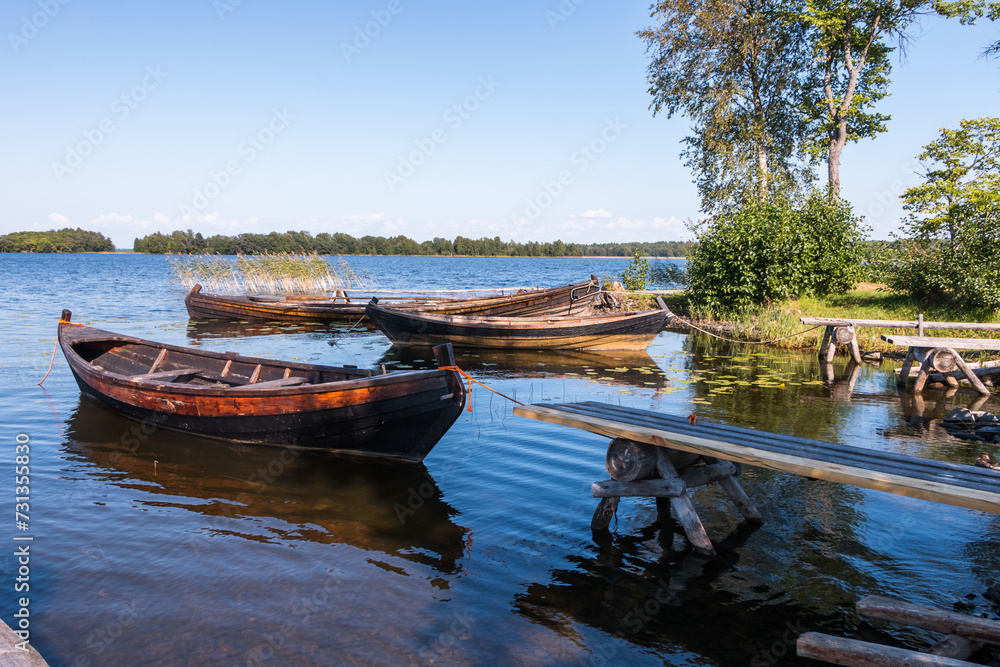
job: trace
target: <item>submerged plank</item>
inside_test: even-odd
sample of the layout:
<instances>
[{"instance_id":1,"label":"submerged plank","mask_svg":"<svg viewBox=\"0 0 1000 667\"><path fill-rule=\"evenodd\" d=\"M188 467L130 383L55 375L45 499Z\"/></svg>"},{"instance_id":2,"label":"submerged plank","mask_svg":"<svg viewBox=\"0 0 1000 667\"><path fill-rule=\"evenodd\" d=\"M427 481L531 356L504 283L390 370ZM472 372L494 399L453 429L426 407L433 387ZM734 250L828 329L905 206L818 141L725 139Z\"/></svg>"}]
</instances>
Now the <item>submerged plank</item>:
<instances>
[{"instance_id":1,"label":"submerged plank","mask_svg":"<svg viewBox=\"0 0 1000 667\"><path fill-rule=\"evenodd\" d=\"M971 663L946 657L926 654L905 649L879 645L857 640L830 636L815 632L807 632L799 637L797 643L797 652L798 656L850 667L898 667L902 666L917 667L929 666L948 667L969 667Z\"/></svg>"},{"instance_id":2,"label":"submerged plank","mask_svg":"<svg viewBox=\"0 0 1000 667\"><path fill-rule=\"evenodd\" d=\"M960 636L993 644L1000 644L1000 622L996 621L887 598L881 596L869 595L858 601L856 607L859 614L866 616Z\"/></svg>"}]
</instances>

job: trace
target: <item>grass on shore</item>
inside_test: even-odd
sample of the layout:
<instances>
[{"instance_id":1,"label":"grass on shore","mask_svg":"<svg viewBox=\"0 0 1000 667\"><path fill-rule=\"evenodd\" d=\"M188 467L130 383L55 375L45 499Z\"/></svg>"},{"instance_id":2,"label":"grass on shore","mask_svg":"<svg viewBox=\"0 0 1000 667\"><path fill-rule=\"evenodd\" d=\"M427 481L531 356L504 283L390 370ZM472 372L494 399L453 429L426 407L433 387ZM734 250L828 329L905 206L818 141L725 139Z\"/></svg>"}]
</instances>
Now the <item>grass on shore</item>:
<instances>
[{"instance_id":1,"label":"grass on shore","mask_svg":"<svg viewBox=\"0 0 1000 667\"><path fill-rule=\"evenodd\" d=\"M916 321L918 313L923 313L925 321L974 322L1000 323L1000 312L941 306L921 305L909 295L885 291L875 284L862 284L856 290L822 297L806 297L730 313L714 313L705 309L691 306L688 296L682 293L664 296L669 307L679 314L691 319L694 323L732 338L750 341L774 340L791 336L808 328L798 320L802 317ZM900 349L881 340L882 334L916 335L916 329L898 329L858 327L857 336L862 351L896 351ZM773 343L778 348L819 348L824 331L822 327ZM931 329L924 332L926 336L953 337L1000 338L1000 332Z\"/></svg>"}]
</instances>

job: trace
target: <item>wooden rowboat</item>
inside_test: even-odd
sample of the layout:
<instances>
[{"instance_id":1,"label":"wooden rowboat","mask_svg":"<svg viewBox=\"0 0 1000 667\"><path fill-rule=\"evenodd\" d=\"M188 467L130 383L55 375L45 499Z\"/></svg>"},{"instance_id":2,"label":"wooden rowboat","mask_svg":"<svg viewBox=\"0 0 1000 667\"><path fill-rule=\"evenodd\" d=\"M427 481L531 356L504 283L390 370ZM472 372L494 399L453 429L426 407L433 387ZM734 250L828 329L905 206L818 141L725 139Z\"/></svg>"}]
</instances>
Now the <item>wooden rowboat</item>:
<instances>
[{"instance_id":1,"label":"wooden rowboat","mask_svg":"<svg viewBox=\"0 0 1000 667\"><path fill-rule=\"evenodd\" d=\"M254 321L317 322L356 320L364 315L366 301L349 301L345 294L342 301L325 297L226 295L204 293L200 285L194 285L184 301L190 318L199 319L220 319ZM518 292L513 294L479 297L468 299L452 299L419 297L385 299L394 307L454 314L478 314L530 316L583 315L591 314L601 293L596 276L589 281L551 288Z\"/></svg>"},{"instance_id":2,"label":"wooden rowboat","mask_svg":"<svg viewBox=\"0 0 1000 667\"><path fill-rule=\"evenodd\" d=\"M421 461L460 415L466 398L461 376L453 370L400 371L381 374L352 367L333 367L264 359L163 344L73 324L70 311L64 309L59 328L59 343L82 392L125 416L161 428L236 442L270 444L379 458ZM434 351L439 366L455 366L451 346L438 346Z\"/></svg>"},{"instance_id":3,"label":"wooden rowboat","mask_svg":"<svg viewBox=\"0 0 1000 667\"><path fill-rule=\"evenodd\" d=\"M378 305L378 299L373 297L366 309L367 316L393 343L402 344L433 345L448 342L464 347L491 348L630 350L644 350L662 329L667 320L672 314L663 302L659 299L660 309L616 315L581 317L499 317L459 316L390 308Z\"/></svg>"},{"instance_id":4,"label":"wooden rowboat","mask_svg":"<svg viewBox=\"0 0 1000 667\"><path fill-rule=\"evenodd\" d=\"M317 323L335 321L356 320L364 315L365 301L336 300L328 297L311 299L281 296L227 295L202 292L202 286L198 283L190 291L184 300L190 319L216 319L258 322L263 321L277 321L299 323ZM420 305L430 305L434 300L422 299Z\"/></svg>"}]
</instances>

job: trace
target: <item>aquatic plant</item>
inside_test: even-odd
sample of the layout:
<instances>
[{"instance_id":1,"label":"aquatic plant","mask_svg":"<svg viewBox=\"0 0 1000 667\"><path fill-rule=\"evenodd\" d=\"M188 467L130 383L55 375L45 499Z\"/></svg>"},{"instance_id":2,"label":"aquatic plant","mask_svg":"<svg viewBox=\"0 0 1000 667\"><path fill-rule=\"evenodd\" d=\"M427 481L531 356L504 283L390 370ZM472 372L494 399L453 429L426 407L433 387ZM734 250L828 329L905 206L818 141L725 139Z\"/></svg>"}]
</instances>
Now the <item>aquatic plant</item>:
<instances>
[{"instance_id":1,"label":"aquatic plant","mask_svg":"<svg viewBox=\"0 0 1000 667\"><path fill-rule=\"evenodd\" d=\"M206 291L217 293L248 294L284 294L324 292L337 289L371 289L377 286L377 281L366 273L359 273L341 258L336 267L318 254L266 253L261 255L228 257L217 255L187 255L168 258L173 280L188 288L200 283Z\"/></svg>"}]
</instances>

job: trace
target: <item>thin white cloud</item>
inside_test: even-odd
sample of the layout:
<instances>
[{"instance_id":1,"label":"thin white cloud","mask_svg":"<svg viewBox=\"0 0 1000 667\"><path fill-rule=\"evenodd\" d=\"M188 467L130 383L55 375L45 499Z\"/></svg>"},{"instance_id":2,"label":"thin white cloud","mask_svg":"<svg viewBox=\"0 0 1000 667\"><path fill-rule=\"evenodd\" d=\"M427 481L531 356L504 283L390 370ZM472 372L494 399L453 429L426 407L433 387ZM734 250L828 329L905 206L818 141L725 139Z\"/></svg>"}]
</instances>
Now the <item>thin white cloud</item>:
<instances>
[{"instance_id":1,"label":"thin white cloud","mask_svg":"<svg viewBox=\"0 0 1000 667\"><path fill-rule=\"evenodd\" d=\"M615 221L610 222L605 226L609 229L628 229L632 230L636 229L640 229L646 226L645 220L631 220L623 216L619 216L619 218Z\"/></svg>"},{"instance_id":2,"label":"thin white cloud","mask_svg":"<svg viewBox=\"0 0 1000 667\"><path fill-rule=\"evenodd\" d=\"M356 223L367 223L381 221L385 220L385 213L365 213L363 214L356 214L341 216L344 221Z\"/></svg>"},{"instance_id":3,"label":"thin white cloud","mask_svg":"<svg viewBox=\"0 0 1000 667\"><path fill-rule=\"evenodd\" d=\"M49 220L53 223L57 225L67 225L71 222L70 218L60 213L52 212L47 216Z\"/></svg>"},{"instance_id":4,"label":"thin white cloud","mask_svg":"<svg viewBox=\"0 0 1000 667\"><path fill-rule=\"evenodd\" d=\"M574 214L570 215L570 218L583 218L587 219L608 218L612 218L612 213L602 208L590 209L580 214Z\"/></svg>"}]
</instances>

